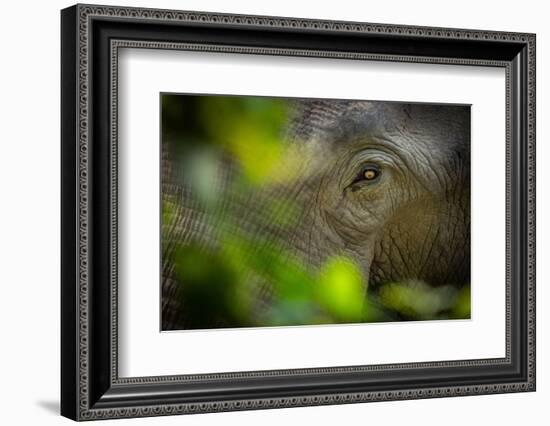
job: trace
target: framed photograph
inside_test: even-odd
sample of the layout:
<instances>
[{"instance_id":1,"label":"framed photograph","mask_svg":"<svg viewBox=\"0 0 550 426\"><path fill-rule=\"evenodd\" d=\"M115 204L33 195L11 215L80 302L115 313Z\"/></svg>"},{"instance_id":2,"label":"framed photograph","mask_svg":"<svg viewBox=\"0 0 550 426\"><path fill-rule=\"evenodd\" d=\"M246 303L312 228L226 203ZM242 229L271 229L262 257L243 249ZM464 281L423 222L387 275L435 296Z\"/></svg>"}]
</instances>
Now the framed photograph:
<instances>
[{"instance_id":1,"label":"framed photograph","mask_svg":"<svg viewBox=\"0 0 550 426\"><path fill-rule=\"evenodd\" d=\"M62 89L62 330L61 413L74 420L85 420L515 392L535 390L535 35L531 34L86 5L76 5L61 11Z\"/></svg>"}]
</instances>

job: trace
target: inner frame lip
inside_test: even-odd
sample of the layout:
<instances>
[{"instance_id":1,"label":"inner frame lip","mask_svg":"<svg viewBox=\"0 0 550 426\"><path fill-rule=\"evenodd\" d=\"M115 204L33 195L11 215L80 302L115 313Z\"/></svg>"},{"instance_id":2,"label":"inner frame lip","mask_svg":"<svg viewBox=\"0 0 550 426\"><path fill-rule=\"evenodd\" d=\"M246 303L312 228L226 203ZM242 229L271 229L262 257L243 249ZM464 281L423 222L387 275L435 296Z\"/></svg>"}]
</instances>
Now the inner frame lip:
<instances>
[{"instance_id":1,"label":"inner frame lip","mask_svg":"<svg viewBox=\"0 0 550 426\"><path fill-rule=\"evenodd\" d=\"M375 101L377 102L400 103L398 104L404 103L413 104L411 103L426 104L430 104L453 105L470 105L468 104L455 104L449 103L443 102L445 103L423 102L414 102L406 101L408 102L398 101ZM192 330L168 330L165 332L178 332L182 331L187 332ZM231 96L251 96L255 97L260 95L245 95L237 94ZM313 99L331 99L323 97L324 98L310 98ZM194 92L189 93L194 96L198 94ZM334 99L341 100L345 98L331 98ZM277 97L269 95L265 97ZM364 99L357 99L358 102ZM173 93L171 92L161 92L164 93ZM283 97L288 99L288 96ZM303 326L295 326L298 327L305 327ZM452 320L455 321L461 321L459 320ZM285 326L288 327L294 327L292 326ZM211 330L213 329L209 329L209 331ZM325 326L327 325L322 325ZM309 326L304 326L307 327ZM229 329L224 329L227 330Z\"/></svg>"}]
</instances>

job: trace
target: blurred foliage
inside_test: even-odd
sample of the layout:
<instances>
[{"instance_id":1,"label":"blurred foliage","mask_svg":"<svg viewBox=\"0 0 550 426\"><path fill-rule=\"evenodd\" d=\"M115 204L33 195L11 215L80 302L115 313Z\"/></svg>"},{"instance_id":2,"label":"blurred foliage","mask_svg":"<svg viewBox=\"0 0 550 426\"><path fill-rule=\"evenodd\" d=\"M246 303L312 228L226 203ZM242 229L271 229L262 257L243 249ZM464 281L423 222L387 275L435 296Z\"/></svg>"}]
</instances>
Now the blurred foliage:
<instances>
[{"instance_id":1,"label":"blurred foliage","mask_svg":"<svg viewBox=\"0 0 550 426\"><path fill-rule=\"evenodd\" d=\"M300 166L295 155L286 155L282 141L289 114L288 100L275 98L224 96L164 95L162 97L162 149L169 149L183 175L186 184L216 225L220 244L212 248L193 242L186 244L170 241L175 248L170 259L162 259L172 264L177 284L176 297L188 328L196 329L205 328L323 324L459 318L470 318L470 285L460 289L447 285L432 287L419 281L386 284L365 295L366 279L357 263L343 256L330 257L318 271L296 256L290 256L284 241L277 241L267 235L250 235L236 225L242 210L231 211L231 203L220 206L226 191L244 193L262 190L268 184L286 182ZM264 211L263 220L276 226L293 228L301 211L293 201L283 198L258 197L254 208ZM170 230L174 222L177 207L171 198L163 193L162 214L163 244L168 244ZM228 156L238 165L237 172L231 178L229 188L219 185ZM269 298L264 308L258 309L258 297L266 285L269 289Z\"/></svg>"},{"instance_id":2,"label":"blurred foliage","mask_svg":"<svg viewBox=\"0 0 550 426\"><path fill-rule=\"evenodd\" d=\"M175 141L183 157L189 158L190 153L197 160L203 160L201 166L215 155L215 149L221 149L233 155L241 167L245 178L255 184L278 179L278 172L282 159L281 132L287 120L288 107L285 99L248 97L214 96L192 96L162 95L162 119L163 141Z\"/></svg>"},{"instance_id":3,"label":"blurred foliage","mask_svg":"<svg viewBox=\"0 0 550 426\"><path fill-rule=\"evenodd\" d=\"M364 307L363 302L365 295L364 291L366 278L362 274L357 265L352 261L344 257L334 257L325 264L321 271L317 286L318 293L320 302L326 309L331 316L339 320L338 322L357 322L362 320Z\"/></svg>"},{"instance_id":4,"label":"blurred foliage","mask_svg":"<svg viewBox=\"0 0 550 426\"><path fill-rule=\"evenodd\" d=\"M186 313L191 328L207 328L216 323L222 322L228 326L237 325L238 313L236 309L238 305L234 303L235 289L238 281L236 273L219 253L206 250L200 250L197 246L179 246L174 255L175 276L178 281L177 293L176 295Z\"/></svg>"},{"instance_id":5,"label":"blurred foliage","mask_svg":"<svg viewBox=\"0 0 550 426\"><path fill-rule=\"evenodd\" d=\"M424 281L413 281L398 283L390 283L382 286L379 292L380 302L387 308L400 313L403 317L422 320L427 319L468 318L470 315L470 310L469 286L465 286L464 289L459 291L456 287L448 285L444 285L437 287L428 286Z\"/></svg>"}]
</instances>

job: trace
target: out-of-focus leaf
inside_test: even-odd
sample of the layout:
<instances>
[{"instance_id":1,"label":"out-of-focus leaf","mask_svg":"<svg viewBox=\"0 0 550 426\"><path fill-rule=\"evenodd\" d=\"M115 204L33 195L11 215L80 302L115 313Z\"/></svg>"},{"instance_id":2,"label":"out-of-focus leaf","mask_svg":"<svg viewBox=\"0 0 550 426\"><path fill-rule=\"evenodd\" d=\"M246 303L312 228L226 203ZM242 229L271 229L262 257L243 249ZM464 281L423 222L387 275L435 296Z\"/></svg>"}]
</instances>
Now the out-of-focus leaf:
<instances>
[{"instance_id":1,"label":"out-of-focus leaf","mask_svg":"<svg viewBox=\"0 0 550 426\"><path fill-rule=\"evenodd\" d=\"M447 285L436 287L432 287L422 281L416 281L413 280L401 283L392 283L382 286L379 292L382 304L386 307L412 319L436 319L438 314L451 308L455 302L457 293L454 287Z\"/></svg>"},{"instance_id":2,"label":"out-of-focus leaf","mask_svg":"<svg viewBox=\"0 0 550 426\"><path fill-rule=\"evenodd\" d=\"M199 201L203 202L208 207L212 207L219 201L220 195L220 163L216 150L203 148L194 150L189 152L184 163L184 172L186 177Z\"/></svg>"},{"instance_id":3,"label":"out-of-focus leaf","mask_svg":"<svg viewBox=\"0 0 550 426\"><path fill-rule=\"evenodd\" d=\"M360 270L354 262L344 257L335 257L330 259L323 267L319 276L318 289L318 299L321 305L330 314L342 321L360 321L363 315L364 301L365 296L364 291L364 284L362 274Z\"/></svg>"},{"instance_id":4,"label":"out-of-focus leaf","mask_svg":"<svg viewBox=\"0 0 550 426\"><path fill-rule=\"evenodd\" d=\"M175 207L173 203L173 202L163 199L162 204L162 226L165 227L171 227L175 219Z\"/></svg>"},{"instance_id":5,"label":"out-of-focus leaf","mask_svg":"<svg viewBox=\"0 0 550 426\"><path fill-rule=\"evenodd\" d=\"M318 320L319 314L314 305L310 302L302 300L280 300L279 302L274 304L268 311L265 320L270 326L297 325L305 325L318 324L319 318Z\"/></svg>"},{"instance_id":6,"label":"out-of-focus leaf","mask_svg":"<svg viewBox=\"0 0 550 426\"><path fill-rule=\"evenodd\" d=\"M306 270L304 265L302 265L297 262L288 260L285 262L279 262L274 269L273 274L273 287L278 298L282 300L295 301L307 301L314 304L314 296L315 282L310 272Z\"/></svg>"},{"instance_id":7,"label":"out-of-focus leaf","mask_svg":"<svg viewBox=\"0 0 550 426\"><path fill-rule=\"evenodd\" d=\"M471 318L471 294L470 285L466 285L460 290L458 294L454 305L450 313L450 317L454 319L467 319Z\"/></svg>"},{"instance_id":8,"label":"out-of-focus leaf","mask_svg":"<svg viewBox=\"0 0 550 426\"><path fill-rule=\"evenodd\" d=\"M398 319L394 312L388 310L384 308L384 306L379 303L374 296L369 293L365 299L364 313L361 322L390 322L398 320Z\"/></svg>"},{"instance_id":9,"label":"out-of-focus leaf","mask_svg":"<svg viewBox=\"0 0 550 426\"><path fill-rule=\"evenodd\" d=\"M244 173L252 183L257 184L265 183L281 163L281 158L283 150L280 140L274 137L262 128L247 122L242 122L235 127L231 136L229 148L238 160L242 168Z\"/></svg>"},{"instance_id":10,"label":"out-of-focus leaf","mask_svg":"<svg viewBox=\"0 0 550 426\"><path fill-rule=\"evenodd\" d=\"M283 148L282 144L283 128L287 119L287 106L285 102L278 99L254 97L239 97L220 96L216 97L204 97L200 99L199 115L201 125L207 138L212 142L232 153L240 165L245 176L254 184L261 184L266 183L282 164L281 160Z\"/></svg>"},{"instance_id":11,"label":"out-of-focus leaf","mask_svg":"<svg viewBox=\"0 0 550 426\"><path fill-rule=\"evenodd\" d=\"M235 320L233 305L235 298L235 291L238 276L217 252L209 250L202 250L194 246L179 246L174 253L175 276L178 285L176 295L181 307L182 312L187 320L192 322L193 328L210 328L216 324L234 325Z\"/></svg>"}]
</instances>

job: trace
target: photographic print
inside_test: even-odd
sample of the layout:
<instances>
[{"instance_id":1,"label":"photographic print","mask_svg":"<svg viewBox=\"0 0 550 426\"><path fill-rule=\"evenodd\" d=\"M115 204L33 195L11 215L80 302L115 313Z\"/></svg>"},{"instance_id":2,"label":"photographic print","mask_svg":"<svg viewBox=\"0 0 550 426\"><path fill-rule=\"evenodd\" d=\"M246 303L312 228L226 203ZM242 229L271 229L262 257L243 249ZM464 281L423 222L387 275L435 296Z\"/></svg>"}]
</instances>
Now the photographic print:
<instances>
[{"instance_id":1,"label":"photographic print","mask_svg":"<svg viewBox=\"0 0 550 426\"><path fill-rule=\"evenodd\" d=\"M316 99L162 93L161 98L161 184L162 330L174 330L460 319L470 319L470 105L408 103L360 100Z\"/></svg>"}]
</instances>

